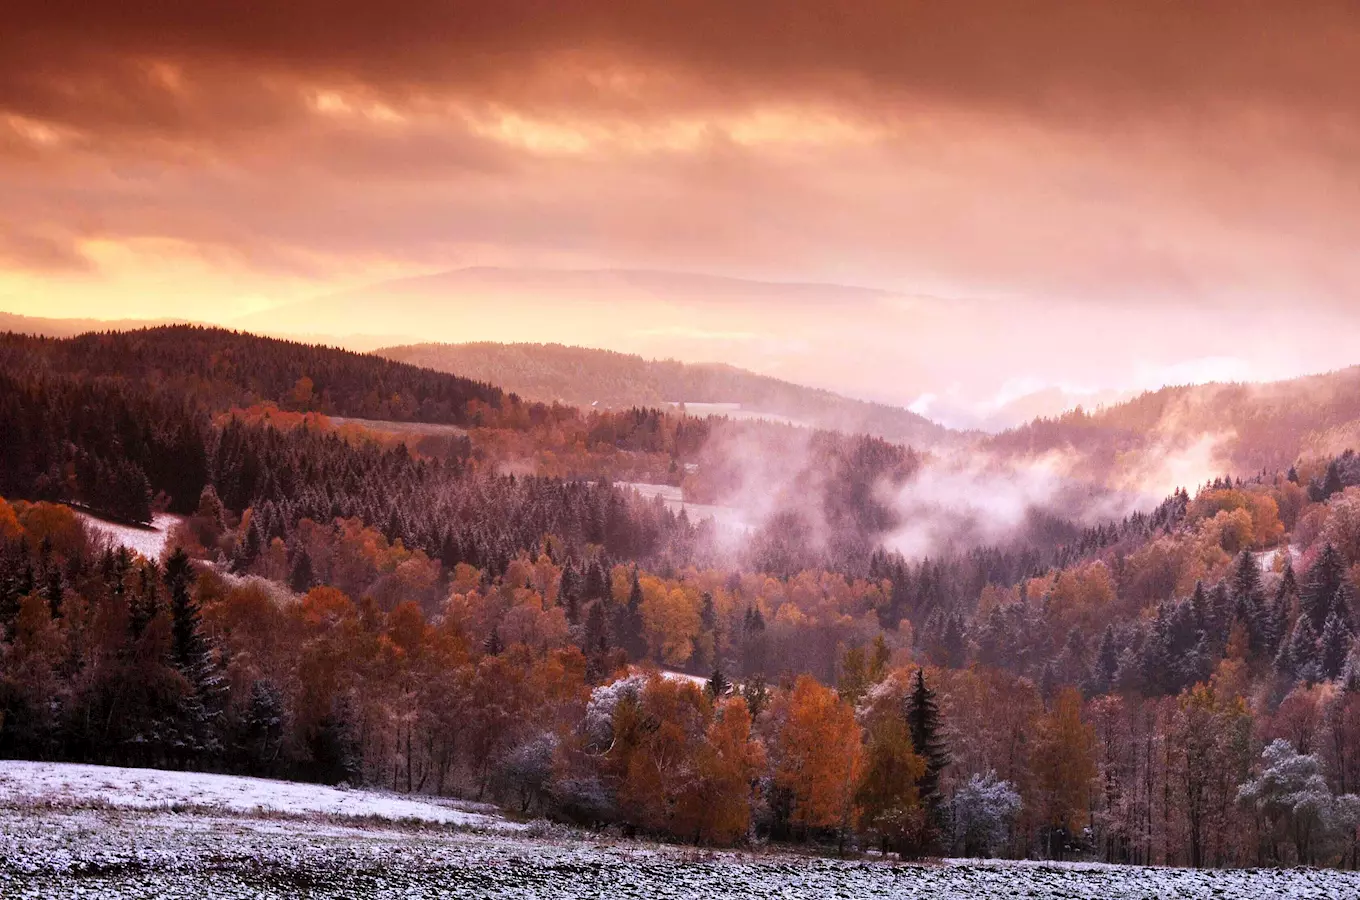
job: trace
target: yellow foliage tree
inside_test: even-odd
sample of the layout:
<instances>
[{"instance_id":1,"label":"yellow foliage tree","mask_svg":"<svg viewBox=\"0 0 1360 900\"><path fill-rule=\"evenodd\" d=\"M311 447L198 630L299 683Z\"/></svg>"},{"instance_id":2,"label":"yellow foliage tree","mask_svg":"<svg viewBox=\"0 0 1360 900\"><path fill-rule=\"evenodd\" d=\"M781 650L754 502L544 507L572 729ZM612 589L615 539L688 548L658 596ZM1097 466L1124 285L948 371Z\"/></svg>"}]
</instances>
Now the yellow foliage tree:
<instances>
[{"instance_id":1,"label":"yellow foliage tree","mask_svg":"<svg viewBox=\"0 0 1360 900\"><path fill-rule=\"evenodd\" d=\"M841 701L834 691L822 686L809 676L799 676L789 700L786 718L778 735L778 752L774 778L775 786L792 796L791 823L802 830L835 827L844 829L853 819L854 794L862 769L861 733L850 707Z\"/></svg>"},{"instance_id":2,"label":"yellow foliage tree","mask_svg":"<svg viewBox=\"0 0 1360 900\"><path fill-rule=\"evenodd\" d=\"M1093 726L1083 721L1081 694L1074 688L1066 688L1059 693L1050 712L1040 720L1038 747L1035 756L1036 775L1047 823L1053 830L1064 829L1070 834L1081 830L1088 822L1090 790L1097 773L1094 751L1095 734Z\"/></svg>"}]
</instances>

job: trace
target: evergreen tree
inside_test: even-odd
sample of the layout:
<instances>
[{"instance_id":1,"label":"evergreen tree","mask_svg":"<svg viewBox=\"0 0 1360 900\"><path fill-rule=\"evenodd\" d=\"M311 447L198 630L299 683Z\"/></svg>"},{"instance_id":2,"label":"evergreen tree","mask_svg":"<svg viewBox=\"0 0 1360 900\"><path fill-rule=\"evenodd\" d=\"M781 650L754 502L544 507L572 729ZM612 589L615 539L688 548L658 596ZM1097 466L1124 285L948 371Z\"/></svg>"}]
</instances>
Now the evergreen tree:
<instances>
[{"instance_id":1,"label":"evergreen tree","mask_svg":"<svg viewBox=\"0 0 1360 900\"><path fill-rule=\"evenodd\" d=\"M1322 677L1329 680L1339 678L1344 668L1352 646L1352 636L1350 626L1334 611L1328 618L1322 632L1319 654Z\"/></svg>"},{"instance_id":2,"label":"evergreen tree","mask_svg":"<svg viewBox=\"0 0 1360 900\"><path fill-rule=\"evenodd\" d=\"M936 828L942 827L943 798L940 793L939 778L950 762L950 755L945 741L935 692L927 686L923 669L918 667L907 702L905 714L914 752L926 761L926 770L918 784L920 796Z\"/></svg>"},{"instance_id":3,"label":"evergreen tree","mask_svg":"<svg viewBox=\"0 0 1360 900\"><path fill-rule=\"evenodd\" d=\"M316 582L310 555L305 548L299 548L294 558L288 581L290 589L296 593L303 594L315 586Z\"/></svg>"},{"instance_id":4,"label":"evergreen tree","mask_svg":"<svg viewBox=\"0 0 1360 900\"><path fill-rule=\"evenodd\" d=\"M742 642L744 675L749 676L765 673L766 655L765 623L763 615L757 605L754 604L747 609L743 623L743 638Z\"/></svg>"},{"instance_id":5,"label":"evergreen tree","mask_svg":"<svg viewBox=\"0 0 1360 900\"><path fill-rule=\"evenodd\" d=\"M265 543L265 537L259 521L259 516L252 514L244 539L238 546L233 565L234 570L238 572L247 572L263 550Z\"/></svg>"},{"instance_id":6,"label":"evergreen tree","mask_svg":"<svg viewBox=\"0 0 1360 900\"><path fill-rule=\"evenodd\" d=\"M173 728L176 734L173 742L178 752L193 758L218 752L221 748L216 728L225 702L226 686L201 631L200 610L190 591L197 574L183 548L177 547L166 562L163 578L170 600L171 624L171 660L187 682L188 690L181 700Z\"/></svg>"},{"instance_id":7,"label":"evergreen tree","mask_svg":"<svg viewBox=\"0 0 1360 900\"><path fill-rule=\"evenodd\" d=\"M742 688L741 692L753 720L757 718L769 705L769 690L763 675L758 673L748 679Z\"/></svg>"},{"instance_id":8,"label":"evergreen tree","mask_svg":"<svg viewBox=\"0 0 1360 900\"><path fill-rule=\"evenodd\" d=\"M587 601L596 600L607 600L609 595L608 582L602 567L598 561L593 561L587 566L582 598Z\"/></svg>"},{"instance_id":9,"label":"evergreen tree","mask_svg":"<svg viewBox=\"0 0 1360 900\"><path fill-rule=\"evenodd\" d=\"M627 603L615 608L615 635L617 644L625 651L631 660L641 660L647 656L647 649L644 637L641 610L643 595L638 572L635 567Z\"/></svg>"},{"instance_id":10,"label":"evergreen tree","mask_svg":"<svg viewBox=\"0 0 1360 900\"><path fill-rule=\"evenodd\" d=\"M48 603L50 616L54 619L61 619L64 595L63 579L60 568L56 564L49 567L43 594Z\"/></svg>"},{"instance_id":11,"label":"evergreen tree","mask_svg":"<svg viewBox=\"0 0 1360 900\"><path fill-rule=\"evenodd\" d=\"M715 668L707 682L706 689L710 697L716 700L726 696L731 690L732 686L730 681L719 666Z\"/></svg>"},{"instance_id":12,"label":"evergreen tree","mask_svg":"<svg viewBox=\"0 0 1360 900\"><path fill-rule=\"evenodd\" d=\"M1327 500L1344 490L1344 484L1341 477L1340 468L1337 460L1333 459L1328 466L1322 487L1322 499Z\"/></svg>"},{"instance_id":13,"label":"evergreen tree","mask_svg":"<svg viewBox=\"0 0 1360 900\"><path fill-rule=\"evenodd\" d=\"M1113 625L1107 625L1102 635L1092 673L1091 694L1105 694L1112 690L1115 684L1119 663L1119 650Z\"/></svg>"},{"instance_id":14,"label":"evergreen tree","mask_svg":"<svg viewBox=\"0 0 1360 900\"><path fill-rule=\"evenodd\" d=\"M1267 633L1264 600L1264 592L1259 565L1251 554L1245 550L1237 557L1231 576L1232 593L1235 619L1243 624L1248 636L1251 652L1256 655L1264 652L1267 642L1265 638Z\"/></svg>"},{"instance_id":15,"label":"evergreen tree","mask_svg":"<svg viewBox=\"0 0 1360 900\"><path fill-rule=\"evenodd\" d=\"M1308 572L1300 594L1300 613L1309 619L1314 635L1321 631L1329 615L1334 611L1346 621L1350 618L1349 581L1344 560L1339 552L1331 543L1327 543Z\"/></svg>"},{"instance_id":16,"label":"evergreen tree","mask_svg":"<svg viewBox=\"0 0 1360 900\"><path fill-rule=\"evenodd\" d=\"M563 568L560 579L558 593L558 602L563 608L569 624L573 626L579 624L580 614L580 589L579 580L572 565L568 562Z\"/></svg>"},{"instance_id":17,"label":"evergreen tree","mask_svg":"<svg viewBox=\"0 0 1360 900\"><path fill-rule=\"evenodd\" d=\"M1317 655L1317 636L1308 617L1301 614L1290 637L1282 646L1277 656L1275 666L1278 673L1288 679L1296 679L1311 683L1318 681L1322 670Z\"/></svg>"},{"instance_id":18,"label":"evergreen tree","mask_svg":"<svg viewBox=\"0 0 1360 900\"><path fill-rule=\"evenodd\" d=\"M259 679L252 684L249 704L242 720L240 753L248 772L257 775L270 774L277 765L282 749L285 710L282 692L268 679Z\"/></svg>"},{"instance_id":19,"label":"evergreen tree","mask_svg":"<svg viewBox=\"0 0 1360 900\"><path fill-rule=\"evenodd\" d=\"M348 702L341 699L334 702L330 711L312 732L309 740L313 766L312 771L320 782L329 784L356 783L360 780L362 772L362 752L353 713Z\"/></svg>"}]
</instances>

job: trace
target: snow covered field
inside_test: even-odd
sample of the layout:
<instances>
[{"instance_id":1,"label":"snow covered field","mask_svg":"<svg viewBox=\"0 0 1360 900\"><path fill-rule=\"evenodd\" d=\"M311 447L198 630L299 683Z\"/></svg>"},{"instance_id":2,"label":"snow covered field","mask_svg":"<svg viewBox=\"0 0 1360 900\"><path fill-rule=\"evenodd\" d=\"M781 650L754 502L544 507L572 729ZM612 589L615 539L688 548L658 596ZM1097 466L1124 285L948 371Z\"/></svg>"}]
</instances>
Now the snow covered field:
<instances>
[{"instance_id":1,"label":"snow covered field","mask_svg":"<svg viewBox=\"0 0 1360 900\"><path fill-rule=\"evenodd\" d=\"M754 530L750 523L745 521L740 510L732 507L685 502L683 495L683 490L679 487L668 485L637 482L621 482L617 485L623 489L634 489L645 499L661 498L666 507L674 512L685 510L691 521L700 521L711 518L722 528L734 534L746 534Z\"/></svg>"},{"instance_id":2,"label":"snow covered field","mask_svg":"<svg viewBox=\"0 0 1360 900\"><path fill-rule=\"evenodd\" d=\"M413 897L508 898L607 897L718 898L831 897L966 900L977 898L1214 898L1226 900L1284 897L1309 900L1360 897L1360 874L1305 870L1201 871L1067 864L952 861L911 865L831 860L785 853L712 853L692 848L610 840L554 828L515 825L488 814L368 791L348 791L220 776L0 762L0 898L111 897ZM483 822L489 827L476 832L445 827Z\"/></svg>"},{"instance_id":3,"label":"snow covered field","mask_svg":"<svg viewBox=\"0 0 1360 900\"><path fill-rule=\"evenodd\" d=\"M532 898L593 897L730 898L823 897L970 900L977 898L1217 898L1223 900L1350 898L1360 895L1360 879L1355 874L1301 870L1225 871L1165 870L1098 866L952 861L935 864L903 865L829 860L780 854L708 853L685 848L522 834L479 834L412 828L323 825L286 820L100 811L22 812L0 809L0 896L17 898L94 897L387 897Z\"/></svg>"},{"instance_id":4,"label":"snow covered field","mask_svg":"<svg viewBox=\"0 0 1360 900\"><path fill-rule=\"evenodd\" d=\"M158 560L164 550L169 530L176 524L183 520L181 516L165 513L158 513L154 515L151 527L145 527L120 524L97 518L86 512L77 510L77 515L91 531L107 536L113 546L125 546L150 560Z\"/></svg>"},{"instance_id":5,"label":"snow covered field","mask_svg":"<svg viewBox=\"0 0 1360 900\"><path fill-rule=\"evenodd\" d=\"M292 816L318 816L377 819L482 829L521 829L525 826L507 821L488 810L470 811L466 805L366 790L343 790L319 785L204 773L21 761L0 761L0 808L50 807L67 808L105 808L143 810L172 810L185 807L241 814L271 813Z\"/></svg>"}]
</instances>

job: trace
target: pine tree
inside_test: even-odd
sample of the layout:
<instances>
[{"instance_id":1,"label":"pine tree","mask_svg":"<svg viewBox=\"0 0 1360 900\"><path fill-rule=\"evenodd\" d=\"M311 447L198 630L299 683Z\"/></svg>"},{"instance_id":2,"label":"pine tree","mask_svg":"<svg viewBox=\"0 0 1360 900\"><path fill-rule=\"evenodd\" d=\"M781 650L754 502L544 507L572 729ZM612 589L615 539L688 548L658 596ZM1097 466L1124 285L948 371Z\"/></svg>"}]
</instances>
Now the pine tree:
<instances>
[{"instance_id":1,"label":"pine tree","mask_svg":"<svg viewBox=\"0 0 1360 900\"><path fill-rule=\"evenodd\" d=\"M558 593L558 602L563 607L569 624L573 626L579 624L580 614L580 593L579 580L576 575L574 568L568 563L563 567L560 579Z\"/></svg>"},{"instance_id":2,"label":"pine tree","mask_svg":"<svg viewBox=\"0 0 1360 900\"><path fill-rule=\"evenodd\" d=\"M177 715L175 742L180 751L192 757L219 752L221 748L217 727L225 700L226 688L201 629L199 608L191 593L191 587L196 577L192 564L182 548L177 547L166 562L163 579L170 597L171 627L172 631L171 660L188 683L189 691L182 699Z\"/></svg>"},{"instance_id":3,"label":"pine tree","mask_svg":"<svg viewBox=\"0 0 1360 900\"><path fill-rule=\"evenodd\" d=\"M1319 655L1322 678L1330 680L1340 677L1344 668L1352 646L1352 637L1350 626L1334 611L1328 618L1322 633Z\"/></svg>"},{"instance_id":4,"label":"pine tree","mask_svg":"<svg viewBox=\"0 0 1360 900\"><path fill-rule=\"evenodd\" d=\"M1321 669L1317 656L1317 636L1311 625L1310 618L1301 614L1288 641L1282 646L1276 659L1276 669L1279 674L1290 679L1302 680L1309 683L1317 682L1321 673Z\"/></svg>"},{"instance_id":5,"label":"pine tree","mask_svg":"<svg viewBox=\"0 0 1360 900\"><path fill-rule=\"evenodd\" d=\"M1104 694L1113 689L1119 666L1119 651L1113 626L1107 625L1101 637L1092 674L1092 694Z\"/></svg>"},{"instance_id":6,"label":"pine tree","mask_svg":"<svg viewBox=\"0 0 1360 900\"><path fill-rule=\"evenodd\" d=\"M50 616L54 619L61 619L64 595L63 579L60 568L56 564L49 567L43 593L48 603Z\"/></svg>"},{"instance_id":7,"label":"pine tree","mask_svg":"<svg viewBox=\"0 0 1360 900\"><path fill-rule=\"evenodd\" d=\"M1334 459L1329 463L1323 483L1322 490L1322 499L1326 500L1344 490L1344 484L1341 476L1338 462Z\"/></svg>"},{"instance_id":8,"label":"pine tree","mask_svg":"<svg viewBox=\"0 0 1360 900\"><path fill-rule=\"evenodd\" d=\"M934 691L927 686L923 669L918 668L906 706L905 714L914 752L926 761L925 771L918 784L920 796L937 828L942 826L943 799L940 793L939 782L941 774L951 761L949 752L944 739L938 704Z\"/></svg>"},{"instance_id":9,"label":"pine tree","mask_svg":"<svg viewBox=\"0 0 1360 900\"><path fill-rule=\"evenodd\" d=\"M1349 621L1349 587L1345 563L1340 553L1331 543L1327 543L1308 572L1300 594L1300 610L1309 620L1315 634L1321 631L1329 615L1334 611Z\"/></svg>"},{"instance_id":10,"label":"pine tree","mask_svg":"<svg viewBox=\"0 0 1360 900\"><path fill-rule=\"evenodd\" d=\"M757 604L747 608L743 624L743 639L742 643L744 675L750 676L764 673L766 660L765 620Z\"/></svg>"},{"instance_id":11,"label":"pine tree","mask_svg":"<svg viewBox=\"0 0 1360 900\"><path fill-rule=\"evenodd\" d=\"M289 577L289 588L296 593L303 594L315 586L316 582L310 555L305 548L300 548L294 558Z\"/></svg>"},{"instance_id":12,"label":"pine tree","mask_svg":"<svg viewBox=\"0 0 1360 900\"><path fill-rule=\"evenodd\" d=\"M647 649L644 637L641 610L643 595L638 571L634 568L628 601L615 609L615 630L616 640L632 660L641 660L647 656Z\"/></svg>"},{"instance_id":13,"label":"pine tree","mask_svg":"<svg viewBox=\"0 0 1360 900\"><path fill-rule=\"evenodd\" d=\"M284 702L282 692L268 679L259 679L252 684L249 705L244 716L241 730L242 736L239 751L249 772L258 775L266 774L272 771L281 753L284 727Z\"/></svg>"},{"instance_id":14,"label":"pine tree","mask_svg":"<svg viewBox=\"0 0 1360 900\"><path fill-rule=\"evenodd\" d=\"M1247 632L1252 653L1257 654L1265 651L1266 620L1264 604L1264 593L1259 565L1251 554L1245 550L1238 556L1231 575L1235 619L1243 624Z\"/></svg>"},{"instance_id":15,"label":"pine tree","mask_svg":"<svg viewBox=\"0 0 1360 900\"><path fill-rule=\"evenodd\" d=\"M870 684L877 684L884 680L887 674L891 660L891 652L881 631L875 637L872 647L872 652L869 658L868 679Z\"/></svg>"},{"instance_id":16,"label":"pine tree","mask_svg":"<svg viewBox=\"0 0 1360 900\"><path fill-rule=\"evenodd\" d=\"M857 706L862 699L869 686L868 679L867 662L863 648L857 645L846 650L840 661L840 676L838 680L837 689L841 698L852 707Z\"/></svg>"},{"instance_id":17,"label":"pine tree","mask_svg":"<svg viewBox=\"0 0 1360 900\"><path fill-rule=\"evenodd\" d=\"M233 565L234 570L238 572L247 572L258 558L265 545L265 538L257 515L252 514L244 539L238 546Z\"/></svg>"},{"instance_id":18,"label":"pine tree","mask_svg":"<svg viewBox=\"0 0 1360 900\"><path fill-rule=\"evenodd\" d=\"M731 690L732 686L730 681L719 666L715 668L707 682L706 689L710 697L716 700L725 697Z\"/></svg>"}]
</instances>

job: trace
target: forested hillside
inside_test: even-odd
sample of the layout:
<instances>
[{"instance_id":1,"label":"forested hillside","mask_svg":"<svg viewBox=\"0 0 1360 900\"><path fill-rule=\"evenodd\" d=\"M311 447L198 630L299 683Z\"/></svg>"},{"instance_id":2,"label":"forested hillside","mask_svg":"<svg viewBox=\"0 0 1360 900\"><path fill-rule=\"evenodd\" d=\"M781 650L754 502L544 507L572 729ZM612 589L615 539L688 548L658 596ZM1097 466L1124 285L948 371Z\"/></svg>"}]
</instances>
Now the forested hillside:
<instances>
[{"instance_id":1,"label":"forested hillside","mask_svg":"<svg viewBox=\"0 0 1360 900\"><path fill-rule=\"evenodd\" d=\"M677 403L704 404L739 404L742 415L762 414L825 429L868 434L927 447L953 438L949 430L903 408L856 400L825 391L794 384L724 364L687 364L672 360L647 360L640 356L605 350L549 344L470 343L466 344L420 344L385 348L374 352L383 357L493 383L528 399L586 407L597 405L605 408L662 407Z\"/></svg>"},{"instance_id":2,"label":"forested hillside","mask_svg":"<svg viewBox=\"0 0 1360 900\"><path fill-rule=\"evenodd\" d=\"M1100 478L1134 474L1149 462L1197 449L1222 464L1222 471L1242 474L1286 469L1301 456L1334 455L1360 443L1360 367L1332 373L1272 383L1211 384L1162 388L1122 403L1092 411L1079 409L1054 418L1043 418L982 441L983 447L1008 455L1036 455L1069 448L1079 452L1081 473Z\"/></svg>"},{"instance_id":3,"label":"forested hillside","mask_svg":"<svg viewBox=\"0 0 1360 900\"><path fill-rule=\"evenodd\" d=\"M885 441L757 423L717 423L641 409L593 413L526 402L484 384L373 358L210 330L167 329L64 340L0 338L0 433L5 435L0 508L0 755L223 770L481 797L557 818L713 845L769 839L881 846L905 854L1049 856L1197 865L1354 862L1360 813L1360 666L1354 638L1360 555L1360 457L1311 455L1172 494L1150 512L1085 527L1038 510L1007 540L908 558L883 546L908 513L884 499L929 463ZM751 482L753 469L779 489L756 528L733 536L610 482L622 473L660 470L721 501ZM159 561L104 546L68 507L74 502L138 521L160 504L185 513ZM463 425L467 434L430 453L361 424L367 418ZM707 678L706 687L661 673L661 667Z\"/></svg>"}]
</instances>

